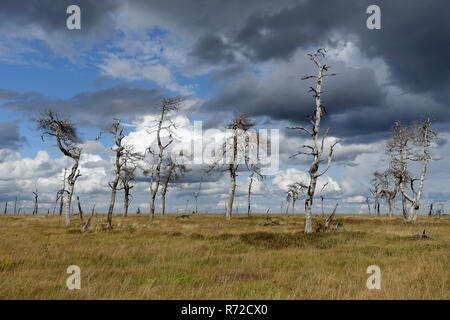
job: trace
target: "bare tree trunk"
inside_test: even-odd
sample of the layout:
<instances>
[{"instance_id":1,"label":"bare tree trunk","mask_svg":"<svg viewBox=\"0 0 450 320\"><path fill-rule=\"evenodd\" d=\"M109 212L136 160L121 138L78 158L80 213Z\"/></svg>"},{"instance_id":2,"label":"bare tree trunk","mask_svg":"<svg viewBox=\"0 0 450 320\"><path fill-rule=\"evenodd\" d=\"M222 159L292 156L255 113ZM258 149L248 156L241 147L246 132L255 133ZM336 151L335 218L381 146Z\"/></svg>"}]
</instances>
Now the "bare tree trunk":
<instances>
[{"instance_id":1,"label":"bare tree trunk","mask_svg":"<svg viewBox=\"0 0 450 320\"><path fill-rule=\"evenodd\" d=\"M38 193L36 189L36 192L33 192L35 199L33 213L31 214L35 215L33 214L38 214Z\"/></svg>"},{"instance_id":2,"label":"bare tree trunk","mask_svg":"<svg viewBox=\"0 0 450 320\"><path fill-rule=\"evenodd\" d=\"M250 176L250 179L248 189L248 206L247 215L250 216L251 208L251 191L253 180L253 172Z\"/></svg>"},{"instance_id":3,"label":"bare tree trunk","mask_svg":"<svg viewBox=\"0 0 450 320\"><path fill-rule=\"evenodd\" d=\"M107 219L109 228L111 229L112 227L112 218L115 202L116 192L119 179L119 175L117 172L116 175L112 185L111 186L112 190L111 195L110 205L109 206Z\"/></svg>"},{"instance_id":4,"label":"bare tree trunk","mask_svg":"<svg viewBox=\"0 0 450 320\"><path fill-rule=\"evenodd\" d=\"M155 184L152 189L151 192L150 212L150 218L149 216L150 221L153 221L154 217L155 209L155 199L159 188L160 180L160 171L162 160L162 150L159 154L158 161L156 168L155 177Z\"/></svg>"},{"instance_id":5,"label":"bare tree trunk","mask_svg":"<svg viewBox=\"0 0 450 320\"><path fill-rule=\"evenodd\" d=\"M7 212L8 202L5 203L4 211L4 215L6 215Z\"/></svg>"},{"instance_id":6,"label":"bare tree trunk","mask_svg":"<svg viewBox=\"0 0 450 320\"><path fill-rule=\"evenodd\" d=\"M70 225L70 216L71 202L74 186L73 184L69 183L68 190L67 195L66 193L65 208L65 225L68 226Z\"/></svg>"},{"instance_id":7,"label":"bare tree trunk","mask_svg":"<svg viewBox=\"0 0 450 320\"><path fill-rule=\"evenodd\" d=\"M369 215L371 215L371 208L370 203L371 202L367 201L368 211Z\"/></svg>"},{"instance_id":8,"label":"bare tree trunk","mask_svg":"<svg viewBox=\"0 0 450 320\"><path fill-rule=\"evenodd\" d=\"M402 193L402 212L404 220L407 220L407 207L406 198Z\"/></svg>"},{"instance_id":9,"label":"bare tree trunk","mask_svg":"<svg viewBox=\"0 0 450 320\"><path fill-rule=\"evenodd\" d=\"M14 210L14 215L16 215L17 205L17 196L15 197Z\"/></svg>"},{"instance_id":10,"label":"bare tree trunk","mask_svg":"<svg viewBox=\"0 0 450 320\"><path fill-rule=\"evenodd\" d=\"M295 196L292 200L292 215L296 214L295 213L295 207L296 199Z\"/></svg>"},{"instance_id":11,"label":"bare tree trunk","mask_svg":"<svg viewBox=\"0 0 450 320\"><path fill-rule=\"evenodd\" d=\"M59 211L59 215L62 215L64 203L64 194L62 194L60 198L60 204Z\"/></svg>"},{"instance_id":12,"label":"bare tree trunk","mask_svg":"<svg viewBox=\"0 0 450 320\"><path fill-rule=\"evenodd\" d=\"M124 208L123 217L127 217L129 205L129 195L130 191L128 187L124 187Z\"/></svg>"},{"instance_id":13,"label":"bare tree trunk","mask_svg":"<svg viewBox=\"0 0 450 320\"><path fill-rule=\"evenodd\" d=\"M379 201L378 191L375 191L374 200L374 205L373 203L374 209L374 215L375 213L378 217L379 215L379 206L378 199Z\"/></svg>"},{"instance_id":14,"label":"bare tree trunk","mask_svg":"<svg viewBox=\"0 0 450 320\"><path fill-rule=\"evenodd\" d=\"M393 204L394 198L390 197L389 197L388 201L389 211L389 217L392 218L393 208Z\"/></svg>"},{"instance_id":15,"label":"bare tree trunk","mask_svg":"<svg viewBox=\"0 0 450 320\"><path fill-rule=\"evenodd\" d=\"M230 164L230 171L231 185L230 189L229 196L228 204L226 210L226 218L227 220L231 220L232 211L234 199L235 192L236 186L236 170L234 166L234 164Z\"/></svg>"},{"instance_id":16,"label":"bare tree trunk","mask_svg":"<svg viewBox=\"0 0 450 320\"><path fill-rule=\"evenodd\" d=\"M161 194L162 210L162 215L165 215L166 199L166 195L168 184L164 184L163 189Z\"/></svg>"},{"instance_id":17,"label":"bare tree trunk","mask_svg":"<svg viewBox=\"0 0 450 320\"><path fill-rule=\"evenodd\" d=\"M315 189L316 185L317 177L315 178L314 172L310 177L310 182L306 196L305 203L305 212L306 218L305 229L304 233L312 233L312 206ZM311 169L310 172L311 174Z\"/></svg>"},{"instance_id":18,"label":"bare tree trunk","mask_svg":"<svg viewBox=\"0 0 450 320\"><path fill-rule=\"evenodd\" d=\"M71 172L67 179L68 187L67 197L65 203L66 208L65 217L65 225L68 226L70 225L70 218L71 202L74 189L74 186L77 178L80 176L78 168L80 158L79 156L75 157L71 158L75 161L72 167Z\"/></svg>"}]
</instances>

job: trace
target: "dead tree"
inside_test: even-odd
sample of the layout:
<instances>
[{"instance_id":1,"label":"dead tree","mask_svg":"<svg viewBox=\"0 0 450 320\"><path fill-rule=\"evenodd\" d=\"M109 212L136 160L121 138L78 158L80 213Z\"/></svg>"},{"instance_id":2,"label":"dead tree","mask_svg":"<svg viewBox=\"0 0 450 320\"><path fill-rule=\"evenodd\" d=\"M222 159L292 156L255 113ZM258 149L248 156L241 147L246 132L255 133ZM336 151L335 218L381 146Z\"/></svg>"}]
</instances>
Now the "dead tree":
<instances>
[{"instance_id":1,"label":"dead tree","mask_svg":"<svg viewBox=\"0 0 450 320\"><path fill-rule=\"evenodd\" d=\"M57 113L51 110L48 110L40 113L39 119L33 119L33 121L37 122L37 129L41 131L41 135L43 141L45 136L55 137L59 149L65 156L71 158L74 162L71 172L67 178L68 189L66 194L65 207L65 225L70 226L70 217L71 201L74 190L74 186L77 178L81 176L78 168L82 150L77 144L81 141L78 137L76 129L73 123L68 119L61 119Z\"/></svg>"},{"instance_id":2,"label":"dead tree","mask_svg":"<svg viewBox=\"0 0 450 320\"><path fill-rule=\"evenodd\" d=\"M301 194L307 192L308 188L307 186L301 183L295 183L288 185L287 196L286 200L289 202L292 201L292 214L296 213L295 212L295 205L296 201Z\"/></svg>"},{"instance_id":3,"label":"dead tree","mask_svg":"<svg viewBox=\"0 0 450 320\"><path fill-rule=\"evenodd\" d=\"M203 174L202 176L199 183L197 191L193 192L194 199L195 205L195 214L199 213L198 212L198 198L200 194L201 189L203 181Z\"/></svg>"},{"instance_id":4,"label":"dead tree","mask_svg":"<svg viewBox=\"0 0 450 320\"><path fill-rule=\"evenodd\" d=\"M34 196L34 207L32 215L33 213L33 215L38 214L38 191L37 188L35 192L33 192Z\"/></svg>"},{"instance_id":5,"label":"dead tree","mask_svg":"<svg viewBox=\"0 0 450 320\"><path fill-rule=\"evenodd\" d=\"M135 187L130 183L136 179L136 174L135 172L137 168L136 164L128 165L126 160L121 170L120 177L121 187L124 191L124 206L123 217L127 217L129 205L130 198L131 196L130 192L133 187Z\"/></svg>"},{"instance_id":6,"label":"dead tree","mask_svg":"<svg viewBox=\"0 0 450 320\"><path fill-rule=\"evenodd\" d=\"M430 150L430 146L437 136L437 132L431 128L432 119L428 118L420 125L414 123L409 126L404 126L398 121L394 124L393 131L393 139L387 145L387 150L391 157L390 166L398 180L400 190L405 199L409 201L411 205L410 209L406 217L406 221L412 222L417 220L420 204L420 200L423 190L424 182L428 166L430 160L433 160ZM422 168L419 179L409 178L412 195L408 194L405 185L408 178L408 161L417 162L422 162ZM414 182L419 180L419 187L416 192Z\"/></svg>"},{"instance_id":7,"label":"dead tree","mask_svg":"<svg viewBox=\"0 0 450 320\"><path fill-rule=\"evenodd\" d=\"M121 124L121 119L114 118L112 123L109 129L101 132L99 137L97 139L104 133L111 134L113 138L114 146L110 149L115 153L114 172L114 178L112 182L108 183L111 189L111 197L107 217L108 225L111 230L112 227L112 217L115 203L115 199L118 186L120 178L121 169L123 164L122 157L126 148L123 144L123 140L125 137L124 132L124 128Z\"/></svg>"},{"instance_id":8,"label":"dead tree","mask_svg":"<svg viewBox=\"0 0 450 320\"><path fill-rule=\"evenodd\" d=\"M228 139L232 141L225 141L223 151L228 156L231 154L231 158L227 156L228 168L231 182L229 196L228 204L226 208L226 219L230 221L232 213L236 186L237 171L241 163L244 162L248 170L262 177L258 166L254 164L249 164L249 158L245 148L252 148L256 147L249 144L250 137L247 132L257 124L252 121L249 115L243 114L236 114L227 127L232 133L231 137ZM248 150L250 154L252 152Z\"/></svg>"},{"instance_id":9,"label":"dead tree","mask_svg":"<svg viewBox=\"0 0 450 320\"><path fill-rule=\"evenodd\" d=\"M14 205L14 215L16 215L17 205L17 199L18 199L16 195Z\"/></svg>"},{"instance_id":10,"label":"dead tree","mask_svg":"<svg viewBox=\"0 0 450 320\"><path fill-rule=\"evenodd\" d=\"M171 98L167 98L163 99L159 106L160 112L160 116L157 124L156 133L156 137L158 149L157 162L154 173L152 173L152 178L150 192L151 190L150 199L150 211L149 218L152 222L154 218L155 208L155 199L158 192L161 180L161 168L164 156L164 152L174 140L172 130L176 129L175 125L171 122L167 125L165 125L165 118L168 113L172 111L178 110L181 101L181 97L175 97ZM168 143L163 143L161 135L163 131L168 131ZM153 186L153 176L155 180Z\"/></svg>"},{"instance_id":11,"label":"dead tree","mask_svg":"<svg viewBox=\"0 0 450 320\"><path fill-rule=\"evenodd\" d=\"M321 199L321 203L322 217L324 214L324 206L323 208L324 202L324 190L328 184L328 182L327 182L322 186L321 191L320 197Z\"/></svg>"},{"instance_id":12,"label":"dead tree","mask_svg":"<svg viewBox=\"0 0 450 320\"><path fill-rule=\"evenodd\" d=\"M215 154L216 159L210 164L208 169L206 170L207 174L224 163L224 158L226 159L225 164L226 171L229 171L230 181L230 188L228 201L225 205L225 215L227 220L231 219L236 188L236 181L238 169L244 164L247 170L256 174L261 177L260 169L257 162L259 160L254 157L259 147L258 135L255 130L250 130L256 125L247 114L235 114L227 126L227 135L217 154Z\"/></svg>"},{"instance_id":13,"label":"dead tree","mask_svg":"<svg viewBox=\"0 0 450 320\"><path fill-rule=\"evenodd\" d=\"M165 215L166 201L166 196L168 189L170 183L179 183L188 169L185 165L179 164L175 161L171 159L168 159L164 167L162 175L161 174L162 182L161 198L162 204L162 215Z\"/></svg>"},{"instance_id":14,"label":"dead tree","mask_svg":"<svg viewBox=\"0 0 450 320\"><path fill-rule=\"evenodd\" d=\"M312 207L317 181L319 177L326 173L330 166L335 145L340 141L336 140L331 146L329 151L327 164L323 170L319 172L319 166L322 161L321 157L323 153L325 140L329 133L329 129L326 130L321 139L321 142L319 142L320 127L322 116L327 113L325 108L321 101L322 89L322 84L324 77L335 76L335 73L326 73L330 67L324 64L322 65L319 59L320 56L324 57L327 49L320 48L313 54L309 54L311 61L313 61L319 72L315 75L309 75L302 78L302 80L311 79L316 79L316 88L310 87L309 91L312 92L315 99L315 109L313 115L310 116L312 125L311 129L301 126L287 127L290 129L302 130L310 136L313 144L301 146L309 151L300 151L290 157L297 156L301 154L312 156L313 160L310 167L309 172L310 179L307 194L305 200L305 210L306 214L305 233L312 233Z\"/></svg>"},{"instance_id":15,"label":"dead tree","mask_svg":"<svg viewBox=\"0 0 450 320\"><path fill-rule=\"evenodd\" d=\"M374 211L374 215L375 213L378 217L380 215L379 204L380 191L380 181L375 177L374 177L371 182L372 188L370 188L370 191L373 197L374 201L373 205Z\"/></svg>"},{"instance_id":16,"label":"dead tree","mask_svg":"<svg viewBox=\"0 0 450 320\"><path fill-rule=\"evenodd\" d=\"M8 214L7 213L8 202L5 203L4 211L4 215Z\"/></svg>"},{"instance_id":17,"label":"dead tree","mask_svg":"<svg viewBox=\"0 0 450 320\"><path fill-rule=\"evenodd\" d=\"M431 217L433 214L433 203L430 203L428 216Z\"/></svg>"},{"instance_id":18,"label":"dead tree","mask_svg":"<svg viewBox=\"0 0 450 320\"><path fill-rule=\"evenodd\" d=\"M379 191L378 192L381 197L384 198L388 205L389 209L389 217L392 218L393 209L394 203L398 190L398 181L396 180L392 170L389 169L381 173L377 171L372 175L374 175L374 179L379 187Z\"/></svg>"},{"instance_id":19,"label":"dead tree","mask_svg":"<svg viewBox=\"0 0 450 320\"><path fill-rule=\"evenodd\" d=\"M369 197L366 197L366 200L365 200L367 204L368 208L368 212L370 216L371 214L370 198Z\"/></svg>"}]
</instances>

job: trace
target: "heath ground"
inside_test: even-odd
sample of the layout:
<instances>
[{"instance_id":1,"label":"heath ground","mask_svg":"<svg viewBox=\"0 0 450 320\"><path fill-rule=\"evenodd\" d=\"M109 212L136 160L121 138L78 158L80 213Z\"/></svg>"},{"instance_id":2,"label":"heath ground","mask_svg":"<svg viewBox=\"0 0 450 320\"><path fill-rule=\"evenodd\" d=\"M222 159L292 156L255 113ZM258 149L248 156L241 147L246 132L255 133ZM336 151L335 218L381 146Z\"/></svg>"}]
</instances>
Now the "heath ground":
<instances>
[{"instance_id":1,"label":"heath ground","mask_svg":"<svg viewBox=\"0 0 450 320\"><path fill-rule=\"evenodd\" d=\"M450 217L420 217L418 222L413 224L406 223L398 216L394 218L359 215L340 215L335 218L343 224L337 230L314 233L310 235L303 234L304 215L270 215L275 224L264 225L267 221L266 215L233 215L232 221L226 221L223 215L199 214L183 218L169 213L163 217L159 215L150 223L147 215L114 216L114 229L108 230L106 222L106 215L95 215L88 231L81 234L77 216L72 217L72 227L64 227L64 216L52 215L0 216L0 299L319 299L450 299L449 269L450 263ZM66 268L75 264L81 268L81 290L68 290L66 286ZM369 290L366 286L369 265L378 265L381 271L381 290ZM413 238L413 234L421 233L424 229L433 239ZM314 215L315 225L326 220L320 215Z\"/></svg>"}]
</instances>

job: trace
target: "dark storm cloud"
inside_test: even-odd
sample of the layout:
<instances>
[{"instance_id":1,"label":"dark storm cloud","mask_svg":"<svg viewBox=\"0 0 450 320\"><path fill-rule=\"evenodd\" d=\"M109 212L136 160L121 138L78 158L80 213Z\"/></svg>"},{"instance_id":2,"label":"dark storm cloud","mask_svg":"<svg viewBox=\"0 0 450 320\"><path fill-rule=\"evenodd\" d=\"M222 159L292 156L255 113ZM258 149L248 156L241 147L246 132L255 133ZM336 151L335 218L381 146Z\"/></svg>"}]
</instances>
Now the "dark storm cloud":
<instances>
[{"instance_id":1,"label":"dark storm cloud","mask_svg":"<svg viewBox=\"0 0 450 320\"><path fill-rule=\"evenodd\" d=\"M23 144L27 142L26 138L20 135L19 127L15 124L10 122L2 121L4 122L0 122L0 149L19 149Z\"/></svg>"},{"instance_id":2,"label":"dark storm cloud","mask_svg":"<svg viewBox=\"0 0 450 320\"><path fill-rule=\"evenodd\" d=\"M293 64L291 69L289 64L281 72L265 77L257 77L252 74L248 74L240 79L232 82L228 87L211 100L202 105L205 111L214 113L228 109L248 113L254 116L267 116L275 120L284 120L294 123L307 123L307 117L313 110L314 100L308 91L308 87L313 84L309 81L300 81L300 71L305 66ZM335 124L340 124L340 128L333 128L334 133L345 133L347 126L355 126L363 133L373 132L370 127L365 128L347 121L349 115L363 108L380 108L386 100L386 91L377 84L373 71L366 68L361 69L347 68L341 64L332 69L338 73L338 77L327 78L324 87L323 102L330 115L334 116ZM305 64L309 63L305 56ZM354 134L353 130L347 134Z\"/></svg>"},{"instance_id":3,"label":"dark storm cloud","mask_svg":"<svg viewBox=\"0 0 450 320\"><path fill-rule=\"evenodd\" d=\"M347 39L351 36L357 36L359 49L369 57L381 57L389 66L393 82L402 87L417 92L432 92L443 101L449 101L450 89L450 74L444 70L448 69L448 58L450 54L450 41L445 41L450 29L450 20L446 14L450 9L449 1L437 0L428 2L394 1L368 1L354 0L332 1L310 1L299 1L297 5L283 8L276 12L257 12L251 15L241 27L229 26L227 35L230 47L237 48L252 60L262 61L275 58L286 60L290 58L296 49L327 44L333 47L333 39ZM369 30L366 26L366 7L377 3L381 8L381 30ZM222 58L218 55L217 61Z\"/></svg>"},{"instance_id":4,"label":"dark storm cloud","mask_svg":"<svg viewBox=\"0 0 450 320\"><path fill-rule=\"evenodd\" d=\"M273 1L209 1L203 3L182 0L166 1L86 1L68 1L2 1L0 12L0 26L14 26L17 32L26 27L37 26L49 34L47 40L51 42L53 33L69 34L65 27L65 8L70 4L79 4L82 9L82 31L66 37L68 42L82 40L95 43L114 31L115 15L127 12L130 25L141 19L147 21L146 27L154 25L188 37L195 42L187 56L191 59L219 69L211 78L212 83L219 81L229 81L224 91L204 105L207 111L241 110L259 116L268 116L276 120L304 121L311 109L312 99L305 92L305 84L298 84L298 74L286 70L276 78L270 78L265 82L238 67L243 60L248 66L257 66L260 62L290 61L296 51L325 44L335 48L337 40L352 40L367 58L381 57L388 67L390 84L394 84L404 90L396 99L386 97L388 89L377 84L373 73L370 69L336 70L339 78L327 81L324 102L330 114L325 124L333 127L333 131L355 141L380 137L380 132L388 130L393 120L433 115L442 123L448 120L448 107L450 91L450 76L447 72L450 42L445 40L450 30L450 20L447 16L450 5L447 1L414 2L405 0L387 1L356 0L328 1L299 0ZM69 106L82 116L89 109L105 117L121 114L123 104L129 105L129 114L142 112L140 93L123 95L112 92L99 92L77 96L66 101L49 101L53 104ZM366 8L374 3L381 7L381 30L367 30L366 25ZM15 103L6 102L6 106L24 109L28 101L47 103L49 99L29 93ZM84 122L91 122L90 116L85 116ZM422 100L413 94L423 94Z\"/></svg>"},{"instance_id":5,"label":"dark storm cloud","mask_svg":"<svg viewBox=\"0 0 450 320\"><path fill-rule=\"evenodd\" d=\"M229 63L234 61L234 57L233 50L225 44L223 40L217 35L212 34L208 34L200 39L190 54L199 59L211 64L216 63Z\"/></svg>"},{"instance_id":6,"label":"dark storm cloud","mask_svg":"<svg viewBox=\"0 0 450 320\"><path fill-rule=\"evenodd\" d=\"M28 92L23 93L4 89L0 91L0 108L3 108L35 116L37 112L51 108L64 114L72 116L76 118L80 125L97 127L109 123L113 117L122 116L128 118L132 118L139 115L146 114L154 112L157 102L161 100L164 95L164 91L157 87L148 89L139 87L131 87L122 86L103 89L93 92L86 92L78 94L68 99L57 99L48 97L38 93Z\"/></svg>"}]
</instances>

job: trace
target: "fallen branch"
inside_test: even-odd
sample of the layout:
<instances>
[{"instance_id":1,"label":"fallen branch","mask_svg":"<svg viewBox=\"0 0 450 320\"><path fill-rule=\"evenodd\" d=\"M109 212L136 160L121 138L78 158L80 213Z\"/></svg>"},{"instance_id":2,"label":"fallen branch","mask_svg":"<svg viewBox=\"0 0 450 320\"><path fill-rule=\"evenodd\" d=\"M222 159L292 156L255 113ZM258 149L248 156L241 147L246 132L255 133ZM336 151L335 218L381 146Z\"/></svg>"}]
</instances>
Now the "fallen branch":
<instances>
[{"instance_id":1,"label":"fallen branch","mask_svg":"<svg viewBox=\"0 0 450 320\"><path fill-rule=\"evenodd\" d=\"M336 203L336 205L333 211L329 217L327 219L325 223L325 229L328 229L335 215L337 207L338 207L338 203Z\"/></svg>"},{"instance_id":2,"label":"fallen branch","mask_svg":"<svg viewBox=\"0 0 450 320\"><path fill-rule=\"evenodd\" d=\"M92 217L94 216L95 208L95 204L94 204L92 209L91 214L88 219L88 220L84 226L82 226L81 231L83 233L87 230L91 222ZM80 215L81 217L81 214Z\"/></svg>"}]
</instances>

